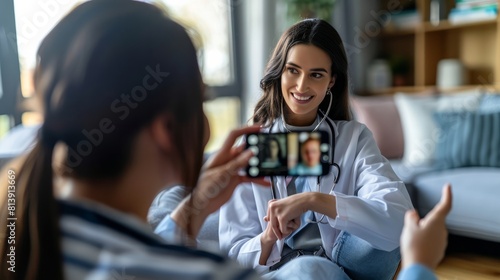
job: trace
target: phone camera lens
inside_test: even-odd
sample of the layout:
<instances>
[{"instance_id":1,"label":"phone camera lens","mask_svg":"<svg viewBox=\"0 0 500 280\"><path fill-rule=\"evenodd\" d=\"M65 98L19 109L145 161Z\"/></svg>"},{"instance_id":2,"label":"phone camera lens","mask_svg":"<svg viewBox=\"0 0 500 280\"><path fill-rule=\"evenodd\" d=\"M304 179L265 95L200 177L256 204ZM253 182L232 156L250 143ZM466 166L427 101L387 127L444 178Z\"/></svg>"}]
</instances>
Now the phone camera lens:
<instances>
[{"instance_id":1,"label":"phone camera lens","mask_svg":"<svg viewBox=\"0 0 500 280\"><path fill-rule=\"evenodd\" d=\"M254 177L258 175L259 173L259 169L256 167L252 167L249 169L249 173L251 177L252 176Z\"/></svg>"},{"instance_id":2,"label":"phone camera lens","mask_svg":"<svg viewBox=\"0 0 500 280\"><path fill-rule=\"evenodd\" d=\"M325 162L329 161L329 156L327 155L323 155L322 160L323 158L324 163Z\"/></svg>"},{"instance_id":3,"label":"phone camera lens","mask_svg":"<svg viewBox=\"0 0 500 280\"><path fill-rule=\"evenodd\" d=\"M320 148L323 153L328 152L329 148L329 145L325 143L321 144Z\"/></svg>"},{"instance_id":4,"label":"phone camera lens","mask_svg":"<svg viewBox=\"0 0 500 280\"><path fill-rule=\"evenodd\" d=\"M249 148L255 156L258 155L259 151L259 148L256 146L252 146Z\"/></svg>"},{"instance_id":5,"label":"phone camera lens","mask_svg":"<svg viewBox=\"0 0 500 280\"><path fill-rule=\"evenodd\" d=\"M251 159L250 157L249 164L252 166L257 166L259 162L259 159L256 157L252 157Z\"/></svg>"},{"instance_id":6,"label":"phone camera lens","mask_svg":"<svg viewBox=\"0 0 500 280\"><path fill-rule=\"evenodd\" d=\"M248 138L248 143L251 145L256 145L258 142L258 137L255 135L250 135Z\"/></svg>"}]
</instances>

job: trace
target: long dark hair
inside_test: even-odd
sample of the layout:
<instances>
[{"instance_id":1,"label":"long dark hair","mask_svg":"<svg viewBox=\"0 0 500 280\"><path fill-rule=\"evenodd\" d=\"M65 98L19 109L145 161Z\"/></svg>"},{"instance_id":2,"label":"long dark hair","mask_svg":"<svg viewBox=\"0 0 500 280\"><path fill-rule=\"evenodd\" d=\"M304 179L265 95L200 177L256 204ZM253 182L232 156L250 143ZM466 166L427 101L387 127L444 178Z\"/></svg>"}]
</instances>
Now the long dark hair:
<instances>
[{"instance_id":1,"label":"long dark hair","mask_svg":"<svg viewBox=\"0 0 500 280\"><path fill-rule=\"evenodd\" d=\"M264 156L263 160L266 160L267 158L271 158L271 152L270 148L271 142L275 142L277 144L278 150L278 158L279 162L283 165L286 165L286 162L283 149L279 140L275 137L268 137L265 142L263 152Z\"/></svg>"},{"instance_id":2,"label":"long dark hair","mask_svg":"<svg viewBox=\"0 0 500 280\"><path fill-rule=\"evenodd\" d=\"M79 6L64 18L46 37L39 48L37 66L35 72L35 92L43 99L44 121L36 145L17 174L16 237L16 273L8 272L8 255L9 251L4 226L1 247L0 279L63 279L58 207L54 197L52 159L55 144L61 143L68 148L62 170L64 175L83 180L112 180L120 177L130 162L131 151L138 132L162 114L168 114L174 120L168 128L178 152L178 163L186 186L191 189L196 185L202 163L204 126L202 106L203 85L193 45L186 32L181 26L167 18L161 10L151 5L135 1L113 0L88 1ZM2 207L2 221L8 217L7 207Z\"/></svg>"},{"instance_id":3,"label":"long dark hair","mask_svg":"<svg viewBox=\"0 0 500 280\"><path fill-rule=\"evenodd\" d=\"M329 114L330 119L335 120L351 120L348 99L348 66L346 53L341 39L337 31L326 21L319 19L306 19L297 23L284 32L274 50L266 68L264 76L260 83L263 94L256 106L252 118L254 123L268 126L277 118L281 116L281 104L283 101L281 86L281 76L284 70L288 53L291 48L298 44L311 44L321 49L327 53L331 59L332 63L331 69L332 77L336 76L335 83L331 90L333 94L332 108ZM319 107L325 114L329 104L329 97L326 97L321 103Z\"/></svg>"}]
</instances>

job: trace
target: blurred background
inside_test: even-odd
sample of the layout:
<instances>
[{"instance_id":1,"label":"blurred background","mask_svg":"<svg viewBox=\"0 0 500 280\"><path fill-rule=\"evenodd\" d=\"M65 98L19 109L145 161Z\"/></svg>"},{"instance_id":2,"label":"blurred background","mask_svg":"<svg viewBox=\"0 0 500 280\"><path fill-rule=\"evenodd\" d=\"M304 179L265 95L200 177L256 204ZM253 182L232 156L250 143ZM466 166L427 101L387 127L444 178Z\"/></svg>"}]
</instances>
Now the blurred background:
<instances>
[{"instance_id":1,"label":"blurred background","mask_svg":"<svg viewBox=\"0 0 500 280\"><path fill-rule=\"evenodd\" d=\"M445 58L454 58L459 65L464 65L471 70L472 79L466 78L448 82L463 87L480 85L494 87L499 75L499 61L496 49L497 28L496 11L497 1L435 0L406 1L402 0L315 0L146 0L162 7L173 17L186 26L198 50L199 62L205 82L209 87L205 109L211 125L211 139L206 151L212 151L218 147L229 130L247 122L256 101L261 94L259 84L267 60L280 35L289 26L303 18L318 17L330 21L343 37L348 56L350 68L350 93L354 95L392 94L400 91L409 92L424 91L437 85L438 63ZM1 0L0 5L0 138L10 129L18 124L31 125L42 121L36 109L32 81L33 70L36 60L36 51L42 39L62 17L83 0ZM490 2L478 13L466 13L468 2ZM452 20L459 23L467 23L464 27L449 27ZM468 23L471 19L481 22Z\"/></svg>"},{"instance_id":2,"label":"blurred background","mask_svg":"<svg viewBox=\"0 0 500 280\"><path fill-rule=\"evenodd\" d=\"M291 25L304 18L318 17L328 21L337 29L343 39L349 63L349 91L353 116L370 129L381 152L390 162L396 174L404 181L416 209L423 215L438 202L443 184L449 181L453 187L453 209L446 221L451 237L446 258L437 270L440 279L498 279L500 272L500 167L500 23L498 17L498 0L142 0L158 5L168 14L186 27L196 47L199 63L207 89L204 107L210 123L211 137L205 152L217 150L230 130L248 122L256 102L261 94L259 84L268 59L281 34ZM0 168L14 157L26 153L32 145L42 119L37 108L32 79L37 50L41 41L60 19L83 0L0 0Z\"/></svg>"}]
</instances>

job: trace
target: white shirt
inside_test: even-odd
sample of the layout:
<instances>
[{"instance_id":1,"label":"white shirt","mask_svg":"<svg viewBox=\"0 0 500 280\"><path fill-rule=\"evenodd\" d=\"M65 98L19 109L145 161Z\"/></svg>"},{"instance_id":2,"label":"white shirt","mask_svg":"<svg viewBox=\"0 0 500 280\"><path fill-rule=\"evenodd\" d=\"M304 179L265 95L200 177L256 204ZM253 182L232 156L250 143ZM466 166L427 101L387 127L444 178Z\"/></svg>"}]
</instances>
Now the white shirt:
<instances>
[{"instance_id":1,"label":"white shirt","mask_svg":"<svg viewBox=\"0 0 500 280\"><path fill-rule=\"evenodd\" d=\"M332 192L333 178L332 171L321 179L320 192L336 196L337 217L325 217L326 224L319 224L323 245L330 258L336 237L344 230L365 240L375 248L388 251L393 250L399 246L399 240L403 225L405 212L413 207L404 183L395 174L386 158L382 156L370 132L366 126L355 121L333 121L326 119L321 125L319 129L327 131L336 138L334 162L340 166L341 175L335 188ZM219 234L221 250L227 252L229 256L244 265L255 268L261 272L266 271L269 266L279 261L284 241L277 241L268 259L266 267L259 265L261 247L260 236L267 226L263 218L267 213L268 202L272 197L270 189L253 183L244 183L237 187L230 201L221 208ZM277 177L277 197L286 197L286 183L284 177ZM317 177L307 177L304 190L317 191ZM283 125L278 119L272 129L273 132L283 131ZM317 221L321 218L322 214L315 213ZM332 130L327 122L331 124Z\"/></svg>"}]
</instances>

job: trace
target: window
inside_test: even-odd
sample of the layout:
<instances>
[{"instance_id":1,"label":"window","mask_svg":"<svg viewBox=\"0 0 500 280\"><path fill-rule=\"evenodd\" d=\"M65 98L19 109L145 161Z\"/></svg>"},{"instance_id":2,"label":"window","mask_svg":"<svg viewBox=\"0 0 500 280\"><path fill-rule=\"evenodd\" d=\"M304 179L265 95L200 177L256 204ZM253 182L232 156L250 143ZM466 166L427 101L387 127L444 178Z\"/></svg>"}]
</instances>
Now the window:
<instances>
[{"instance_id":1,"label":"window","mask_svg":"<svg viewBox=\"0 0 500 280\"><path fill-rule=\"evenodd\" d=\"M11 61L9 66L3 60L0 68L9 69L9 77L16 77L17 85L11 86L9 91L3 93L14 101L16 112L3 112L6 110L0 107L0 114L12 114L16 115L16 123L21 123L25 125L37 124L41 122L41 117L36 107L33 99L34 91L32 78L36 62L36 52L42 40L57 23L60 19L76 6L85 1L81 0L53 0L19 1L8 0L3 3L2 12L2 16L11 17L16 20L12 22L13 27L9 26L10 22L4 22L0 23L0 27L8 26L9 30L6 37L10 53L16 55L18 59L16 66Z\"/></svg>"},{"instance_id":2,"label":"window","mask_svg":"<svg viewBox=\"0 0 500 280\"><path fill-rule=\"evenodd\" d=\"M211 127L211 137L205 151L210 152L220 147L229 130L240 125L240 91L236 71L234 45L234 30L236 23L234 19L233 2L228 0L156 0L151 1L163 7L170 16L185 26L188 30L198 51L198 60L204 81L209 87L209 92L213 94L214 99L205 102L204 109Z\"/></svg>"},{"instance_id":3,"label":"window","mask_svg":"<svg viewBox=\"0 0 500 280\"><path fill-rule=\"evenodd\" d=\"M14 1L14 9L16 22L17 40L17 44L21 74L21 90L23 97L28 98L32 96L34 92L32 80L33 71L36 63L36 53L41 42L51 29L73 8L84 1L80 0L40 0L38 1Z\"/></svg>"},{"instance_id":4,"label":"window","mask_svg":"<svg viewBox=\"0 0 500 280\"><path fill-rule=\"evenodd\" d=\"M0 115L0 138L8 131L10 124L10 118L6 115ZM0 100L1 100L3 93L3 86L2 81L1 66L0 68ZM0 59L1 61L1 57ZM1 65L1 62L0 64Z\"/></svg>"},{"instance_id":5,"label":"window","mask_svg":"<svg viewBox=\"0 0 500 280\"><path fill-rule=\"evenodd\" d=\"M2 77L1 79L2 75L1 68L0 66L0 99L1 99L3 94L3 90ZM0 64L1 66L1 57L0 59Z\"/></svg>"},{"instance_id":6,"label":"window","mask_svg":"<svg viewBox=\"0 0 500 280\"><path fill-rule=\"evenodd\" d=\"M19 91L19 63L17 57L17 50L15 42L15 23L13 9L13 0L4 0L0 2L0 93L0 137L2 137L5 133L11 127L15 120L20 120L17 108L16 95Z\"/></svg>"},{"instance_id":7,"label":"window","mask_svg":"<svg viewBox=\"0 0 500 280\"><path fill-rule=\"evenodd\" d=\"M198 50L199 63L204 79L205 83L211 86L219 86L228 84L233 81L232 72L231 43L230 22L230 11L227 0L214 0L210 1L202 0L155 0L166 9L168 14L181 23L190 31L190 34Z\"/></svg>"},{"instance_id":8,"label":"window","mask_svg":"<svg viewBox=\"0 0 500 280\"><path fill-rule=\"evenodd\" d=\"M211 139L206 151L212 151L219 147L229 130L240 125L240 86L236 69L233 31L235 27L233 1L239 0L142 0L159 6L165 9L168 14L186 27L196 47L200 68L212 98L205 103L204 107L211 126ZM15 16L15 24L16 36L10 36L10 43L13 48L17 47L19 66L20 90L22 97L17 97L15 92L4 93L23 101L23 111L18 121L27 124L40 122L40 116L35 113L36 109L32 106L30 100L34 93L32 77L36 61L36 52L42 40L57 23L62 18L73 8L86 0L47 0L27 1L1 0L5 3L0 5L2 16L9 12ZM0 115L5 113L0 106ZM0 27L4 24L0 20Z\"/></svg>"}]
</instances>

